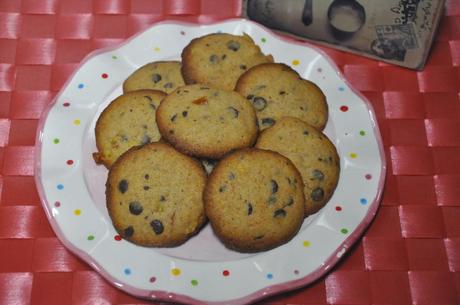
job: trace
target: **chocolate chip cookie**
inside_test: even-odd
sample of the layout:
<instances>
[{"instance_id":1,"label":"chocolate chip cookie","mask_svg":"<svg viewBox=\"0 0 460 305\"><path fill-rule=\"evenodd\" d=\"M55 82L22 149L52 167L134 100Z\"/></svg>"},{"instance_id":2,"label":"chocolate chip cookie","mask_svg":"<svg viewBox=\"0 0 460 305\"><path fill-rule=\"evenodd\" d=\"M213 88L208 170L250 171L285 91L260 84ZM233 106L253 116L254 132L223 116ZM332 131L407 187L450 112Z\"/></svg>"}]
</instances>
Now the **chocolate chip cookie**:
<instances>
[{"instance_id":1,"label":"chocolate chip cookie","mask_svg":"<svg viewBox=\"0 0 460 305\"><path fill-rule=\"evenodd\" d=\"M254 110L250 102L234 91L227 91L213 88L198 84L181 87L167 96L162 102L157 111L157 124L162 137L183 153L202 158L218 159L230 151L251 146L255 142L258 131L257 122Z\"/></svg>"},{"instance_id":2,"label":"chocolate chip cookie","mask_svg":"<svg viewBox=\"0 0 460 305\"><path fill-rule=\"evenodd\" d=\"M181 72L181 63L178 61L158 61L156 62L148 63L135 71L127 78L123 84L123 91L127 92L144 89L154 89L169 93L173 91L177 88L184 85L184 81Z\"/></svg>"},{"instance_id":3,"label":"chocolate chip cookie","mask_svg":"<svg viewBox=\"0 0 460 305\"><path fill-rule=\"evenodd\" d=\"M290 159L298 169L302 176L304 185L306 216L314 213L321 209L328 201L332 195L337 185L340 171L340 161L335 147L331 141L324 134L305 122L295 118L286 117L278 121L274 126L263 131L258 138L256 145L257 148L275 151Z\"/></svg>"},{"instance_id":4,"label":"chocolate chip cookie","mask_svg":"<svg viewBox=\"0 0 460 305\"><path fill-rule=\"evenodd\" d=\"M178 152L168 145L161 143L152 143L146 145L132 148L121 156L110 169L106 186L107 209L117 232L125 239L136 244L144 246L165 247L176 246L184 242L191 236L196 233L205 221L205 216L202 195L206 181L206 175L199 162L192 158Z\"/></svg>"},{"instance_id":5,"label":"chocolate chip cookie","mask_svg":"<svg viewBox=\"0 0 460 305\"><path fill-rule=\"evenodd\" d=\"M255 65L262 63L273 62L272 56L263 54L260 49L249 36L245 34L241 36L223 33L214 33L194 39L186 46L182 52L182 74L185 81L188 84L200 83L206 85L228 90L233 90L238 79L242 74Z\"/></svg>"},{"instance_id":6,"label":"chocolate chip cookie","mask_svg":"<svg viewBox=\"0 0 460 305\"><path fill-rule=\"evenodd\" d=\"M275 152L257 149L243 149L229 155L220 161L209 176L204 195L206 213L216 234L227 247L242 252L254 252L267 250L288 242L298 231L304 218L304 197L301 176L290 160Z\"/></svg>"},{"instance_id":7,"label":"chocolate chip cookie","mask_svg":"<svg viewBox=\"0 0 460 305\"><path fill-rule=\"evenodd\" d=\"M304 79L294 70L285 64L276 63L260 64L250 69L241 76L238 81L235 90L248 99L253 105L256 110L260 129L262 130L273 125L282 117L289 116L298 118L321 130L325 127L328 117L328 108L325 96L319 87L312 82Z\"/></svg>"},{"instance_id":8,"label":"chocolate chip cookie","mask_svg":"<svg viewBox=\"0 0 460 305\"><path fill-rule=\"evenodd\" d=\"M93 154L95 162L104 164L108 169L112 165L119 156L130 148L136 146L158 141L161 136L156 124L156 110L162 100L166 95L164 92L155 90L141 90L127 93L118 97L109 104L101 114L97 121L95 131L97 152Z\"/></svg>"}]
</instances>

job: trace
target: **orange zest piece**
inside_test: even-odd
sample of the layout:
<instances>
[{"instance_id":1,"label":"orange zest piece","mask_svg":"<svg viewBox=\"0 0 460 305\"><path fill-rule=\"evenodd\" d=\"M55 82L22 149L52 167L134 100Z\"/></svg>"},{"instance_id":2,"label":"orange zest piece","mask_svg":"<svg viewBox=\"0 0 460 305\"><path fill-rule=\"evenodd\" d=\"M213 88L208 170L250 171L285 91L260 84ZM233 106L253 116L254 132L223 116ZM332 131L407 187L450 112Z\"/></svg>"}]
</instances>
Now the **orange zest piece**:
<instances>
[{"instance_id":1,"label":"orange zest piece","mask_svg":"<svg viewBox=\"0 0 460 305\"><path fill-rule=\"evenodd\" d=\"M207 102L208 102L206 97L201 97L197 99L192 102L193 104L200 105L207 104Z\"/></svg>"}]
</instances>

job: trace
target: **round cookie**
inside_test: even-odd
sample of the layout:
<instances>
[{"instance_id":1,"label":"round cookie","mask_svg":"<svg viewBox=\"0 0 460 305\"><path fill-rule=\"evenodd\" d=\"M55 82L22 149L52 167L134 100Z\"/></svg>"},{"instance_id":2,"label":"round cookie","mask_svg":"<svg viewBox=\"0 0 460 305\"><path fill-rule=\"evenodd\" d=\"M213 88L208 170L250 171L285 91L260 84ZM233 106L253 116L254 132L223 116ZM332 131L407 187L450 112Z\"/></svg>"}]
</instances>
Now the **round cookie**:
<instances>
[{"instance_id":1,"label":"round cookie","mask_svg":"<svg viewBox=\"0 0 460 305\"><path fill-rule=\"evenodd\" d=\"M151 89L158 90L169 93L181 86L185 85L181 72L181 63L178 61L158 61L156 62L148 63L135 71L127 78L123 84L123 91L126 92L134 91L144 89Z\"/></svg>"},{"instance_id":2,"label":"round cookie","mask_svg":"<svg viewBox=\"0 0 460 305\"><path fill-rule=\"evenodd\" d=\"M311 82L302 78L297 72L285 64L273 63L259 65L250 69L241 76L238 81L235 90L251 101L256 111L261 131L262 130L271 126L282 117L289 116L298 118L321 130L325 127L328 117L328 108L324 94L318 86Z\"/></svg>"},{"instance_id":3,"label":"round cookie","mask_svg":"<svg viewBox=\"0 0 460 305\"><path fill-rule=\"evenodd\" d=\"M183 86L167 96L162 102L157 111L157 123L162 137L183 153L202 158L217 159L232 150L251 146L255 142L258 131L257 122L254 110L250 102L234 91L227 91L203 86L199 84Z\"/></svg>"},{"instance_id":4,"label":"round cookie","mask_svg":"<svg viewBox=\"0 0 460 305\"><path fill-rule=\"evenodd\" d=\"M186 84L200 83L218 88L229 90L233 90L240 75L250 68L261 63L273 62L272 56L263 54L260 49L249 36L245 34L241 36L223 33L214 33L194 39L182 50L182 74Z\"/></svg>"},{"instance_id":5,"label":"round cookie","mask_svg":"<svg viewBox=\"0 0 460 305\"><path fill-rule=\"evenodd\" d=\"M161 136L157 128L155 112L161 101L167 95L163 92L155 90L140 90L127 93L118 97L107 106L101 114L97 121L95 129L97 152L92 155L97 163L103 163L108 169L120 155L132 147L152 142L158 141Z\"/></svg>"},{"instance_id":6,"label":"round cookie","mask_svg":"<svg viewBox=\"0 0 460 305\"><path fill-rule=\"evenodd\" d=\"M229 155L220 161L210 175L204 193L205 211L216 234L227 247L242 252L254 252L268 250L288 242L299 230L304 218L304 197L301 176L291 161L275 152L256 149L243 149Z\"/></svg>"},{"instance_id":7,"label":"round cookie","mask_svg":"<svg viewBox=\"0 0 460 305\"><path fill-rule=\"evenodd\" d=\"M329 200L333 193L337 185L340 173L340 161L335 147L331 141L324 134L308 124L298 119L289 117L285 117L278 121L274 126L263 131L260 135L256 144L257 148L275 151L290 159L301 173L304 185L304 189L306 210L306 216L314 213L321 209Z\"/></svg>"},{"instance_id":8,"label":"round cookie","mask_svg":"<svg viewBox=\"0 0 460 305\"><path fill-rule=\"evenodd\" d=\"M196 233L206 220L202 195L206 181L206 175L199 162L178 152L168 145L163 143L152 143L146 145L132 148L120 157L110 169L106 186L107 209L117 232L124 238L133 243L144 246L165 247L176 246L184 242L191 236Z\"/></svg>"}]
</instances>

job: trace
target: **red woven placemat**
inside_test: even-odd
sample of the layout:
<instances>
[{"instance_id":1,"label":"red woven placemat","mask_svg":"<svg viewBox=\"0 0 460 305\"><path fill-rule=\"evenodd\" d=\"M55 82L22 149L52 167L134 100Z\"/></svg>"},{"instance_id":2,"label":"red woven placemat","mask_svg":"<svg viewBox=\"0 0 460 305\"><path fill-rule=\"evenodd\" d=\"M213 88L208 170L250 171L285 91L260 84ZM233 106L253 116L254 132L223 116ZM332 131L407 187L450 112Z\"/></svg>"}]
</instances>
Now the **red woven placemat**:
<instances>
[{"instance_id":1,"label":"red woven placemat","mask_svg":"<svg viewBox=\"0 0 460 305\"><path fill-rule=\"evenodd\" d=\"M415 72L337 51L323 48L336 62L353 85L371 101L376 112L387 156L388 172L382 204L374 222L346 258L327 275L312 285L299 290L264 300L264 304L460 304L460 22L460 0L447 0L445 15L426 69L422 72ZM200 22L209 22L237 16L239 0L1 0L0 5L0 297L0 304L64 305L69 304L149 304L115 289L87 265L66 250L53 233L43 211L36 191L33 174L35 136L38 118L82 58L92 50L117 43L157 21L170 18Z\"/></svg>"}]
</instances>

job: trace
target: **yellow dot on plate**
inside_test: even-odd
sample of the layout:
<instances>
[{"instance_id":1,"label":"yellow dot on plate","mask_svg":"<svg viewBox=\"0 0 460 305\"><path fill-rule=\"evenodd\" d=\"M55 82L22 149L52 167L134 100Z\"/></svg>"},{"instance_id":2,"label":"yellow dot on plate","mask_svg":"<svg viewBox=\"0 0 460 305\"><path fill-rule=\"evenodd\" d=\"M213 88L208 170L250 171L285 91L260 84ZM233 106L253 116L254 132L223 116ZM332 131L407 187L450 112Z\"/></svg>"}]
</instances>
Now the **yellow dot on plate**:
<instances>
[{"instance_id":1,"label":"yellow dot on plate","mask_svg":"<svg viewBox=\"0 0 460 305\"><path fill-rule=\"evenodd\" d=\"M308 247L312 244L308 241L306 240L304 242L303 240L303 245L304 247Z\"/></svg>"},{"instance_id":2,"label":"yellow dot on plate","mask_svg":"<svg viewBox=\"0 0 460 305\"><path fill-rule=\"evenodd\" d=\"M81 121L78 119L77 119L73 121L74 124L78 126L79 124L80 126Z\"/></svg>"},{"instance_id":3,"label":"yellow dot on plate","mask_svg":"<svg viewBox=\"0 0 460 305\"><path fill-rule=\"evenodd\" d=\"M75 211L74 209L74 214L77 215L77 216L81 214L81 210L80 209L76 209Z\"/></svg>"},{"instance_id":4,"label":"yellow dot on plate","mask_svg":"<svg viewBox=\"0 0 460 305\"><path fill-rule=\"evenodd\" d=\"M159 52L160 50L160 48L159 47L155 47L154 50L155 52Z\"/></svg>"},{"instance_id":5,"label":"yellow dot on plate","mask_svg":"<svg viewBox=\"0 0 460 305\"><path fill-rule=\"evenodd\" d=\"M357 154L355 153L350 153L350 158L354 159L357 158Z\"/></svg>"},{"instance_id":6,"label":"yellow dot on plate","mask_svg":"<svg viewBox=\"0 0 460 305\"><path fill-rule=\"evenodd\" d=\"M293 60L292 63L292 65L296 66L300 64L300 61L298 60Z\"/></svg>"},{"instance_id":7,"label":"yellow dot on plate","mask_svg":"<svg viewBox=\"0 0 460 305\"><path fill-rule=\"evenodd\" d=\"M178 268L174 268L171 270L171 274L175 276L179 276L181 274L181 270Z\"/></svg>"}]
</instances>

